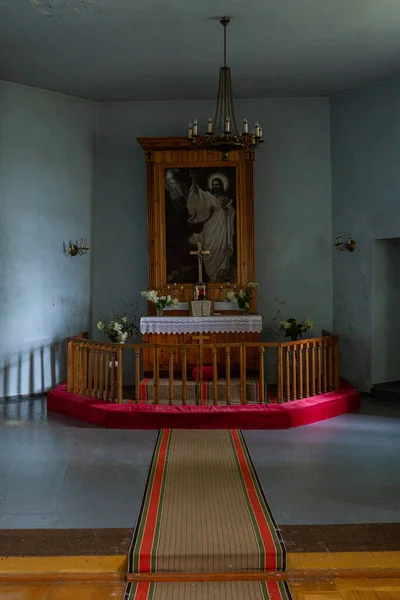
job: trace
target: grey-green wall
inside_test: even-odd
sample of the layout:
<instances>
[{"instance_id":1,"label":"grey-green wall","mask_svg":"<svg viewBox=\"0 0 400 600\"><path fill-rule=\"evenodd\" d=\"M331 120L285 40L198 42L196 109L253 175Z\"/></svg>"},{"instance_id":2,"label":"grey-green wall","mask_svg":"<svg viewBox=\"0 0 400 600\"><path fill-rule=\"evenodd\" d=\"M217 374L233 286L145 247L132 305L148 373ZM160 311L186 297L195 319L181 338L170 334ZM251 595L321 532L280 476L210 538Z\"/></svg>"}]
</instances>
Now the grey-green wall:
<instances>
[{"instance_id":1,"label":"grey-green wall","mask_svg":"<svg viewBox=\"0 0 400 600\"><path fill-rule=\"evenodd\" d=\"M1 265L0 288L0 397L40 393L65 379L65 341L66 337L88 328L90 319L90 256L72 258L63 252L63 243L71 238L90 237L92 198L93 194L97 116L97 106L89 102L0 81L0 249Z\"/></svg>"},{"instance_id":2,"label":"grey-green wall","mask_svg":"<svg viewBox=\"0 0 400 600\"><path fill-rule=\"evenodd\" d=\"M357 250L353 253L334 251L333 256L333 286L334 330L340 335L341 373L361 390L369 391L372 383L373 305L373 256L374 240L400 238L400 79L393 79L345 94L331 100L332 205L332 232L334 237L340 233L345 237L350 234L357 242ZM398 314L392 314L393 319L398 319Z\"/></svg>"},{"instance_id":3,"label":"grey-green wall","mask_svg":"<svg viewBox=\"0 0 400 600\"><path fill-rule=\"evenodd\" d=\"M332 328L332 274L330 136L329 101L325 99L242 100L236 103L237 120L245 117L262 121L267 142L256 154L255 173L255 230L256 276L260 284L259 312L265 316L264 325L266 330L277 308L276 297L285 303L283 309L286 316L311 317L315 323L314 334L319 335L322 328ZM147 287L146 175L144 153L135 138L183 135L189 120L196 116L205 126L209 114L213 114L214 101L187 102L130 102L100 104L99 111L98 175L94 216L93 289L93 326L98 318L107 318L130 303L137 302L139 314L144 314L147 308L139 293Z\"/></svg>"}]
</instances>

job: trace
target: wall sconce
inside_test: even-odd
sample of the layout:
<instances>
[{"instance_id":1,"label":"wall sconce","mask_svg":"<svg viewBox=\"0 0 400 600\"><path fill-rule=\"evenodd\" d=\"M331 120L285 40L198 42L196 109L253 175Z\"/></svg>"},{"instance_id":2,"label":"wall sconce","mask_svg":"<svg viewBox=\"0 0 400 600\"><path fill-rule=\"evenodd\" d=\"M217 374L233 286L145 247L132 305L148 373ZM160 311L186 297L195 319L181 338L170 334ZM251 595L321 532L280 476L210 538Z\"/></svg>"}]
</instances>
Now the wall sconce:
<instances>
[{"instance_id":1,"label":"wall sconce","mask_svg":"<svg viewBox=\"0 0 400 600\"><path fill-rule=\"evenodd\" d=\"M349 235L348 241L343 243L341 235L340 237L340 235L336 237L335 241L335 245L340 251L344 251L346 250L350 252L354 252L356 248L356 242Z\"/></svg>"},{"instance_id":2,"label":"wall sconce","mask_svg":"<svg viewBox=\"0 0 400 600\"><path fill-rule=\"evenodd\" d=\"M89 249L87 242L87 240L81 238L79 246L77 241L74 243L70 241L69 243L68 252L71 256L82 255L87 253Z\"/></svg>"}]
</instances>

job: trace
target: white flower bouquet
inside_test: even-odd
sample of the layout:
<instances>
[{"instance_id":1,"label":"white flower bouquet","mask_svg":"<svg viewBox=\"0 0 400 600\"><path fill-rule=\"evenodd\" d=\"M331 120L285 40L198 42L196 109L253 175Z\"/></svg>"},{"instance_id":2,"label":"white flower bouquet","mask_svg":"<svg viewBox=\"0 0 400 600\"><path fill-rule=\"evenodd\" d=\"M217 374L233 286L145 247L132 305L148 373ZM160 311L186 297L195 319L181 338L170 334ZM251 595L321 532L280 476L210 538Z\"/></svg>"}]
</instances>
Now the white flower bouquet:
<instances>
[{"instance_id":1,"label":"white flower bouquet","mask_svg":"<svg viewBox=\"0 0 400 600\"><path fill-rule=\"evenodd\" d=\"M139 329L135 323L128 321L126 314L121 315L115 315L108 323L101 320L97 321L97 330L102 331L109 337L110 341L117 343L125 343L129 337L131 337L134 333L138 333Z\"/></svg>"},{"instance_id":2,"label":"white flower bouquet","mask_svg":"<svg viewBox=\"0 0 400 600\"><path fill-rule=\"evenodd\" d=\"M260 287L258 282L248 282L245 287L237 290L231 290L227 292L226 297L228 301L237 304L239 308L245 312L249 312L252 295L252 289L256 290Z\"/></svg>"},{"instance_id":3,"label":"white flower bouquet","mask_svg":"<svg viewBox=\"0 0 400 600\"><path fill-rule=\"evenodd\" d=\"M290 319L280 321L280 329L283 333L285 337L290 337L294 341L300 337L301 339L303 333L313 328L313 321L308 317L301 322L298 322L296 318L291 317Z\"/></svg>"},{"instance_id":4,"label":"white flower bouquet","mask_svg":"<svg viewBox=\"0 0 400 600\"><path fill-rule=\"evenodd\" d=\"M160 296L156 290L151 290L147 291L142 291L141 295L149 301L155 304L157 313L162 313L163 309L167 306L176 306L179 302L178 298L174 297L174 298L170 295L162 295Z\"/></svg>"}]
</instances>

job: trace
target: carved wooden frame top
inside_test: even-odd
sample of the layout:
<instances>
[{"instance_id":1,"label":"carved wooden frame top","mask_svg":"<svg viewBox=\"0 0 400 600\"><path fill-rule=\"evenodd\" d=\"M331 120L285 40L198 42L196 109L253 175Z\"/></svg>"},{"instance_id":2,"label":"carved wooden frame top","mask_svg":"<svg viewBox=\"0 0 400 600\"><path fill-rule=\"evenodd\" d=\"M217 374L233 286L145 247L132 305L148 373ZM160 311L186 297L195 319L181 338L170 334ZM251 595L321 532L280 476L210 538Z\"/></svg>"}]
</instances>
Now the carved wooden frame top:
<instances>
[{"instance_id":1,"label":"carved wooden frame top","mask_svg":"<svg viewBox=\"0 0 400 600\"><path fill-rule=\"evenodd\" d=\"M175 167L195 168L202 167L236 167L236 212L238 288L255 278L254 259L254 189L253 184L254 154L242 151L230 151L230 162L222 162L220 152L195 149L187 138L137 138L145 153L147 172L148 255L148 289L159 289L166 286L166 254L164 169ZM221 301L221 283L209 283L208 289L210 300ZM182 284L184 302L193 299L193 284ZM256 299L254 296L250 310L256 313Z\"/></svg>"}]
</instances>

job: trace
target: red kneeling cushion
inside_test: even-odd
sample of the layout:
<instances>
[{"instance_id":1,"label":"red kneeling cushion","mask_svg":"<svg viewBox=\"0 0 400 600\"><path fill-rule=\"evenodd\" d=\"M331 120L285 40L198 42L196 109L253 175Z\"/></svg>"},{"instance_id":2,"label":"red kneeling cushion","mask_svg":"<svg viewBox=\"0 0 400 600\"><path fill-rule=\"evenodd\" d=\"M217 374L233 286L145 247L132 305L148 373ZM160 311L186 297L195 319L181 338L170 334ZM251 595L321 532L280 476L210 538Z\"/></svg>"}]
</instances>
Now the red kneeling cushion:
<instances>
[{"instance_id":1,"label":"red kneeling cushion","mask_svg":"<svg viewBox=\"0 0 400 600\"><path fill-rule=\"evenodd\" d=\"M203 366L202 369L202 377L203 381L207 381L212 380L213 376L213 367L211 366ZM194 381L198 380L197 379L198 367L194 367L192 371L192 376Z\"/></svg>"}]
</instances>

